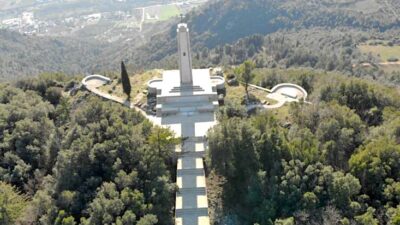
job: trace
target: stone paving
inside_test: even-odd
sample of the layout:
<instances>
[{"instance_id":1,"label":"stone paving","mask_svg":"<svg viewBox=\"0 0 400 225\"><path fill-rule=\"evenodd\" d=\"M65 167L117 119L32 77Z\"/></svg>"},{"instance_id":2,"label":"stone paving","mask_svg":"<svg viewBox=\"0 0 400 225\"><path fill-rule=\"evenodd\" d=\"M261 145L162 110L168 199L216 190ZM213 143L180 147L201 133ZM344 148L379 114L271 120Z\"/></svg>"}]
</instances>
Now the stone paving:
<instances>
[{"instance_id":1,"label":"stone paving","mask_svg":"<svg viewBox=\"0 0 400 225\"><path fill-rule=\"evenodd\" d=\"M177 185L179 189L176 196L176 213L175 217L176 225L210 225L208 210L208 204L205 173L203 156L204 157L207 144L205 136L209 129L216 124L215 113L195 113L193 114L180 114L162 117L160 122L162 126L168 127L174 131L177 136L181 136L184 140L181 146L176 147L176 152L178 156L177 169Z\"/></svg>"},{"instance_id":2,"label":"stone paving","mask_svg":"<svg viewBox=\"0 0 400 225\"><path fill-rule=\"evenodd\" d=\"M260 87L252 84L249 84L249 86L265 91L269 93L267 96L269 98L277 101L277 103L272 105L257 104L253 104L247 105L247 110L249 111L255 109L276 109L281 107L285 105L285 103L295 102L299 102L301 98L302 99L303 99L305 103L310 104L312 103L306 101L308 94L303 88L295 84L287 83L283 83L277 85L270 90L265 88Z\"/></svg>"},{"instance_id":3,"label":"stone paving","mask_svg":"<svg viewBox=\"0 0 400 225\"><path fill-rule=\"evenodd\" d=\"M179 62L179 70L164 71L163 78L149 81L149 92L156 93L157 102L156 109L157 118L160 118L160 124L173 130L177 136L182 137L182 144L175 149L178 156L177 169L177 181L178 191L176 195L175 214L175 225L209 225L208 201L207 196L206 181L203 158L204 158L206 146L206 133L216 122L214 113L218 105L218 91L223 91L224 87L224 79L221 77L212 77L209 69L193 69L191 55L189 31L187 24L183 23L177 25L178 50Z\"/></svg>"},{"instance_id":4,"label":"stone paving","mask_svg":"<svg viewBox=\"0 0 400 225\"><path fill-rule=\"evenodd\" d=\"M132 109L134 109L141 113L141 114L155 124L160 124L159 119L158 121L156 117L149 115L144 111L140 108L136 106L125 98L120 97L116 96L103 92L100 90L98 88L106 83L103 78L99 78L98 75L92 75L85 77L83 81L81 82L85 87L87 90L105 99L107 99L124 105Z\"/></svg>"},{"instance_id":5,"label":"stone paving","mask_svg":"<svg viewBox=\"0 0 400 225\"><path fill-rule=\"evenodd\" d=\"M176 147L177 161L177 176L176 183L178 187L175 206L175 225L210 225L209 217L205 170L204 169L204 158L207 145L206 135L208 130L216 124L215 111L218 106L218 93L224 92L224 77L210 76L210 69L203 69L193 70L192 64L188 24L180 23L177 29L179 64L179 70L164 71L162 79L156 79L148 82L148 92L157 95L156 117L149 116L144 112L127 101L100 91L98 87L111 81L102 75L94 75L86 77L82 82L88 90L103 97L139 110L142 114L155 124L169 128L174 131L176 136L182 138L182 143ZM298 101L298 97L306 98L307 94L301 87L291 84L279 84L271 90L264 89L271 93L269 97L277 100L278 104L271 106L262 106L266 108L277 108L289 101ZM260 105L255 105L250 107L260 107Z\"/></svg>"},{"instance_id":6,"label":"stone paving","mask_svg":"<svg viewBox=\"0 0 400 225\"><path fill-rule=\"evenodd\" d=\"M204 168L204 162L205 150L207 146L206 135L208 130L216 124L216 120L214 112L189 112L181 111L177 114L171 115L166 114L158 117L148 115L142 110L122 98L111 95L100 91L98 87L105 84L104 78L96 76L86 78L86 82L82 82L88 90L104 98L121 103L140 112L154 124L169 128L174 131L177 137L182 137L183 141L182 145L176 147L176 152L178 156L177 163L177 178L176 183L179 189L176 196L175 213L175 225L209 225L208 202L207 195L206 180ZM276 90L267 96L278 101L278 103L273 105L247 105L248 110L255 108L273 109L281 107L287 102L298 101L298 99L282 94L277 86ZM293 86L290 84L285 84L281 87ZM301 97L307 97L306 91ZM196 102L189 104L191 107ZM188 102L182 105L187 106ZM178 102L178 105L183 104ZM176 73L178 71L171 71Z\"/></svg>"},{"instance_id":7,"label":"stone paving","mask_svg":"<svg viewBox=\"0 0 400 225\"><path fill-rule=\"evenodd\" d=\"M102 97L125 105L140 112L156 125L170 128L178 137L182 137L183 143L175 149L178 156L177 163L177 178L176 182L179 189L176 196L176 202L175 207L176 211L175 220L175 225L210 225L208 210L208 204L205 173L204 168L204 162L205 150L207 146L206 137L207 131L216 124L215 114L212 112L201 113L197 112L189 113L182 113L160 117L149 116L139 108L122 98L105 93L97 89L102 83L93 77L87 85L85 85L88 90Z\"/></svg>"}]
</instances>

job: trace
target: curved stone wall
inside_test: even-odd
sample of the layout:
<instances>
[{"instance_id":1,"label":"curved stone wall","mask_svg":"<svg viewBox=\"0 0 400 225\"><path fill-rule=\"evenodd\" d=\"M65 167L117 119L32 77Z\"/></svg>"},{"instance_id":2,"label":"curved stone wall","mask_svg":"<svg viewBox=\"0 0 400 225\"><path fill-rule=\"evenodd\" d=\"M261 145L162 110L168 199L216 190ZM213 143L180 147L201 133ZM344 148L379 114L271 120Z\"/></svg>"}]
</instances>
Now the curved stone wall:
<instances>
[{"instance_id":1,"label":"curved stone wall","mask_svg":"<svg viewBox=\"0 0 400 225\"><path fill-rule=\"evenodd\" d=\"M147 82L148 93L151 94L155 95L157 94L157 90L162 88L159 86L162 85L162 81L164 80L160 79L154 79Z\"/></svg>"},{"instance_id":2,"label":"curved stone wall","mask_svg":"<svg viewBox=\"0 0 400 225\"><path fill-rule=\"evenodd\" d=\"M275 86L271 89L271 93L277 93L281 90L286 88L298 90L297 91L302 94L301 99L302 97L305 101L307 99L308 95L307 91L305 89L298 85L290 83L283 83ZM283 94L285 93L280 93Z\"/></svg>"},{"instance_id":3,"label":"curved stone wall","mask_svg":"<svg viewBox=\"0 0 400 225\"><path fill-rule=\"evenodd\" d=\"M210 77L212 84L214 84L216 86L217 90L223 90L225 87L225 79L223 77L217 76L210 76Z\"/></svg>"},{"instance_id":4,"label":"curved stone wall","mask_svg":"<svg viewBox=\"0 0 400 225\"><path fill-rule=\"evenodd\" d=\"M89 75L84 78L81 83L86 87L90 86L92 87L96 87L101 86L105 84L107 84L111 82L111 79L107 77L100 75Z\"/></svg>"}]
</instances>

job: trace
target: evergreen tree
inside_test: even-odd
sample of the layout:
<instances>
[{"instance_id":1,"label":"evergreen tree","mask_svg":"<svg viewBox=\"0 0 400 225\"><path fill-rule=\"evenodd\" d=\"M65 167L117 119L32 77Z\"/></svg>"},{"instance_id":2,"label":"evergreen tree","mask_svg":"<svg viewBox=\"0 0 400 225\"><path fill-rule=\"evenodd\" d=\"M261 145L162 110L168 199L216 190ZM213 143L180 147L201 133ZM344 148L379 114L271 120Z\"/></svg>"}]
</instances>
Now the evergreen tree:
<instances>
[{"instance_id":1,"label":"evergreen tree","mask_svg":"<svg viewBox=\"0 0 400 225\"><path fill-rule=\"evenodd\" d=\"M28 201L26 197L18 192L14 187L4 182L0 181L0 224L5 225L11 224L15 224L17 220L23 213Z\"/></svg>"},{"instance_id":2,"label":"evergreen tree","mask_svg":"<svg viewBox=\"0 0 400 225\"><path fill-rule=\"evenodd\" d=\"M248 87L250 82L251 82L254 77L254 75L252 72L255 66L254 63L248 60L249 61L245 61L238 69L238 71L237 71L240 76L241 81L244 82L246 95L246 104L248 103L249 99Z\"/></svg>"},{"instance_id":3,"label":"evergreen tree","mask_svg":"<svg viewBox=\"0 0 400 225\"><path fill-rule=\"evenodd\" d=\"M131 87L130 80L124 63L125 62L121 62L121 79L124 93L127 94L128 98L129 99L130 99Z\"/></svg>"}]
</instances>

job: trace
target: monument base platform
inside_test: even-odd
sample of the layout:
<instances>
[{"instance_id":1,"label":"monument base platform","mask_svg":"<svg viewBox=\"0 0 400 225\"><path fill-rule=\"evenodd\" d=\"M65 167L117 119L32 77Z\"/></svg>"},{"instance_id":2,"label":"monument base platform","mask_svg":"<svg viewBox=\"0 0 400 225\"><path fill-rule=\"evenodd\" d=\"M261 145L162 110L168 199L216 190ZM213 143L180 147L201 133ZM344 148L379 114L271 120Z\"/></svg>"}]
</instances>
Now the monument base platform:
<instances>
[{"instance_id":1,"label":"monument base platform","mask_svg":"<svg viewBox=\"0 0 400 225\"><path fill-rule=\"evenodd\" d=\"M158 117L171 115L182 114L186 115L195 113L214 112L218 105L218 96L217 92L219 88L224 87L219 84L224 81L222 77L217 78L210 76L210 69L197 69L192 70L193 80L193 84L182 84L180 80L180 70L174 70L164 71L162 79L158 79L157 82L152 82L152 88L157 90L152 92L157 93L157 99L156 114Z\"/></svg>"}]
</instances>

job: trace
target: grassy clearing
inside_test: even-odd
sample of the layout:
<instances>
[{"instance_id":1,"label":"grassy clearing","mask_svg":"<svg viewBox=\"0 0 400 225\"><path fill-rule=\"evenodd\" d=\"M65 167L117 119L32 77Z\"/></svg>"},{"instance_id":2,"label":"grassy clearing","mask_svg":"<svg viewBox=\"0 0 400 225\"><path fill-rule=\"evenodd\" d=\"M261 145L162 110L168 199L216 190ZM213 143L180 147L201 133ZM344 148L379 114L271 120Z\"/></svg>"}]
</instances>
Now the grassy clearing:
<instances>
[{"instance_id":1,"label":"grassy clearing","mask_svg":"<svg viewBox=\"0 0 400 225\"><path fill-rule=\"evenodd\" d=\"M360 51L367 54L370 53L375 56L376 56L381 59L382 62L384 62L388 61L389 58L393 58L394 57L400 59L400 46L390 46L378 45L374 46L365 44L359 46Z\"/></svg>"},{"instance_id":2,"label":"grassy clearing","mask_svg":"<svg viewBox=\"0 0 400 225\"><path fill-rule=\"evenodd\" d=\"M179 8L175 5L164 5L166 6L162 6L159 16L159 20L164 21L176 16L180 15L181 12L180 12Z\"/></svg>"},{"instance_id":3,"label":"grassy clearing","mask_svg":"<svg viewBox=\"0 0 400 225\"><path fill-rule=\"evenodd\" d=\"M397 72L400 71L400 65L392 64L394 65L381 65L380 68L387 73Z\"/></svg>"},{"instance_id":4,"label":"grassy clearing","mask_svg":"<svg viewBox=\"0 0 400 225\"><path fill-rule=\"evenodd\" d=\"M228 101L235 102L240 104L242 98L245 93L244 87L242 86L232 86L226 85L226 93L225 100Z\"/></svg>"},{"instance_id":5,"label":"grassy clearing","mask_svg":"<svg viewBox=\"0 0 400 225\"><path fill-rule=\"evenodd\" d=\"M226 101L230 101L238 103L241 103L244 95L245 97L245 90L244 86L241 85L237 86L232 86L226 85L226 95L225 99ZM277 103L278 102L274 100L267 97L268 93L265 91L260 90L249 87L249 93L253 95L262 102L264 101L268 102L272 105Z\"/></svg>"},{"instance_id":6,"label":"grassy clearing","mask_svg":"<svg viewBox=\"0 0 400 225\"><path fill-rule=\"evenodd\" d=\"M161 78L161 74L162 72L158 70L150 70L152 71L148 71L141 74L137 74L130 76L130 81L132 89L131 92L132 101L135 103L144 103L146 99L144 98L147 97L143 93L143 91L147 90L147 82L153 78ZM126 96L123 92L122 85L119 81L119 76L118 75L114 75L113 80L111 84L100 87L99 89L104 92L120 97L126 97Z\"/></svg>"},{"instance_id":7,"label":"grassy clearing","mask_svg":"<svg viewBox=\"0 0 400 225\"><path fill-rule=\"evenodd\" d=\"M265 91L249 87L249 93L254 95L258 99L262 102L265 101L269 103L271 105L273 105L279 103L275 100L267 97L267 96L269 93Z\"/></svg>"},{"instance_id":8,"label":"grassy clearing","mask_svg":"<svg viewBox=\"0 0 400 225\"><path fill-rule=\"evenodd\" d=\"M288 103L283 106L277 109L272 109L268 111L270 113L275 116L276 119L282 122L286 122L290 121L290 113L289 115L290 103L289 105Z\"/></svg>"}]
</instances>

